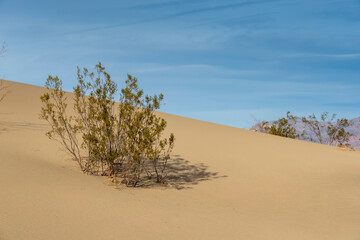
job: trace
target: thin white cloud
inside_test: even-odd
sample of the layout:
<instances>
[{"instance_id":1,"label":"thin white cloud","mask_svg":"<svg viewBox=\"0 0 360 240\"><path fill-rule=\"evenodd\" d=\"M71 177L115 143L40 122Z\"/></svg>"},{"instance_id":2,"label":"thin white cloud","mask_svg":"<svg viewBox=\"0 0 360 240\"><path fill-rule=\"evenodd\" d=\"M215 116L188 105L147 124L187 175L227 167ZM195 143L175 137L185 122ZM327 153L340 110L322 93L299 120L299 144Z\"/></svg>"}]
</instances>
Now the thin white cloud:
<instances>
[{"instance_id":1,"label":"thin white cloud","mask_svg":"<svg viewBox=\"0 0 360 240\"><path fill-rule=\"evenodd\" d=\"M167 65L161 65L145 66L140 68L134 69L132 69L132 71L140 73L156 72L173 71L179 70L194 69L198 70L203 69L211 69L212 67L211 65L199 64L191 64L189 65L177 65L173 66Z\"/></svg>"},{"instance_id":2,"label":"thin white cloud","mask_svg":"<svg viewBox=\"0 0 360 240\"><path fill-rule=\"evenodd\" d=\"M201 71L205 71L208 73L214 73L231 75L242 74L252 74L250 75L257 74L262 73L262 72L250 69L238 70L231 69L222 67L221 66L217 66L205 64L195 64L173 65L168 65L152 63L144 63L142 64L137 64L135 65L137 66L128 68L130 72L142 73L159 72L170 72L174 74L175 74L179 71L183 71L186 70L190 72L193 71L197 72Z\"/></svg>"},{"instance_id":3,"label":"thin white cloud","mask_svg":"<svg viewBox=\"0 0 360 240\"><path fill-rule=\"evenodd\" d=\"M339 54L326 54L308 53L299 53L295 54L285 55L285 58L313 58L311 57L318 58L337 59L345 59L343 60L351 59L355 59L360 58L360 53Z\"/></svg>"}]
</instances>

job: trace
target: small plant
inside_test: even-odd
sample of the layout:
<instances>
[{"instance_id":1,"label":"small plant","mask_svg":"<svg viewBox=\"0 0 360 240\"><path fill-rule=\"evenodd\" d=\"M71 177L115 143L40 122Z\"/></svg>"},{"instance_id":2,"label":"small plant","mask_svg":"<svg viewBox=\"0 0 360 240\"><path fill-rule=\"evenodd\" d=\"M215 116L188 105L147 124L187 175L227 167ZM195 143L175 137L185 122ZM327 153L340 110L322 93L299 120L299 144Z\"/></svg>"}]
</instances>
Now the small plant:
<instances>
[{"instance_id":1,"label":"small plant","mask_svg":"<svg viewBox=\"0 0 360 240\"><path fill-rule=\"evenodd\" d=\"M256 132L267 133L269 132L264 128L270 123L268 122L259 120L254 117L253 118L253 122L254 122L252 126L249 130Z\"/></svg>"},{"instance_id":2,"label":"small plant","mask_svg":"<svg viewBox=\"0 0 360 240\"><path fill-rule=\"evenodd\" d=\"M268 133L274 135L290 138L295 139L295 138L299 138L299 134L296 133L296 130L294 126L296 123L296 119L292 114L291 116L290 111L288 111L286 117L281 118L271 123L264 121L258 126L259 129L263 129Z\"/></svg>"},{"instance_id":3,"label":"small plant","mask_svg":"<svg viewBox=\"0 0 360 240\"><path fill-rule=\"evenodd\" d=\"M5 42L4 42L0 48L0 57L2 57L7 50Z\"/></svg>"},{"instance_id":4,"label":"small plant","mask_svg":"<svg viewBox=\"0 0 360 240\"><path fill-rule=\"evenodd\" d=\"M9 93L8 88L8 86L5 86L2 80L0 80L0 102L3 101L3 100L7 95Z\"/></svg>"},{"instance_id":5,"label":"small plant","mask_svg":"<svg viewBox=\"0 0 360 240\"><path fill-rule=\"evenodd\" d=\"M0 80L0 102L6 97L9 92L7 89L8 89L8 86L5 86L2 80ZM4 42L0 48L0 57L2 57L6 51L5 43Z\"/></svg>"},{"instance_id":6,"label":"small plant","mask_svg":"<svg viewBox=\"0 0 360 240\"><path fill-rule=\"evenodd\" d=\"M313 114L308 116L308 118L302 116L302 121L305 125L306 128L303 133L305 139L311 141L334 146L341 146L350 147L349 141L352 134L345 129L352 125L349 120L345 118L337 119L335 122L336 114L329 116L329 112L325 112L320 115L320 120Z\"/></svg>"},{"instance_id":7,"label":"small plant","mask_svg":"<svg viewBox=\"0 0 360 240\"><path fill-rule=\"evenodd\" d=\"M57 77L49 76L45 85L50 91L41 96L42 106L40 118L49 122L51 128L47 133L48 138L57 140L74 159L84 173L99 175L107 175L115 185L122 182L128 186L136 186L145 179L156 179L156 182L165 182L167 162L174 146L175 137L172 133L168 138L161 137L166 127L166 121L155 114L155 110L159 109L164 95L145 96L143 90L138 88L137 79L129 75L125 82L125 86L120 93L119 104L114 104L115 96L118 92L117 84L113 81L100 62L95 66L96 72L89 73L87 68L77 70L77 76L78 84L74 88L73 108L75 114L70 115L67 109L68 103L66 94L62 89L62 81Z\"/></svg>"}]
</instances>

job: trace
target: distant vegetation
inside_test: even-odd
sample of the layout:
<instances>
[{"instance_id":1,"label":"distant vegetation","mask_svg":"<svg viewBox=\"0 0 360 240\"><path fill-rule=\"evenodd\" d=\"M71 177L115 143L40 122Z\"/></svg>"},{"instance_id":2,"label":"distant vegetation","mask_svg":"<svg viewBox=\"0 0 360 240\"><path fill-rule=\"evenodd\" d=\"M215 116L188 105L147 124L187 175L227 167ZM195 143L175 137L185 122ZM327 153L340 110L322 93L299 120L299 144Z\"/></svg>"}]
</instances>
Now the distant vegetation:
<instances>
[{"instance_id":1,"label":"distant vegetation","mask_svg":"<svg viewBox=\"0 0 360 240\"><path fill-rule=\"evenodd\" d=\"M0 102L4 99L9 92L8 91L8 86L5 86L2 80L0 80ZM5 43L4 42L0 48L0 57L2 57L6 51Z\"/></svg>"},{"instance_id":2,"label":"distant vegetation","mask_svg":"<svg viewBox=\"0 0 360 240\"><path fill-rule=\"evenodd\" d=\"M281 118L278 120L271 123L264 121L261 124L264 131L270 134L286 137L294 139L299 137L299 134L296 133L296 130L292 123L296 121L295 117L288 112L287 113L286 118Z\"/></svg>"},{"instance_id":3,"label":"distant vegetation","mask_svg":"<svg viewBox=\"0 0 360 240\"><path fill-rule=\"evenodd\" d=\"M345 146L350 147L349 141L352 134L348 131L346 129L351 126L351 122L345 118L338 119L334 122L337 114L333 114L330 118L328 112L323 112L320 117L320 121L314 114L308 116L308 118L302 117L302 121L305 125L306 129L302 131L306 140L318 142L324 144L335 146Z\"/></svg>"},{"instance_id":4,"label":"distant vegetation","mask_svg":"<svg viewBox=\"0 0 360 240\"><path fill-rule=\"evenodd\" d=\"M165 182L167 162L174 145L175 137L171 133L166 139L162 136L167 124L163 118L157 116L154 111L160 108L160 104L163 99L163 95L145 96L143 90L138 88L137 79L129 75L125 82L125 87L120 90L119 98L114 98L118 92L117 84L111 78L100 63L95 66L96 71L89 73L88 69L78 69L77 74L78 83L74 88L74 95L73 102L68 102L66 93L62 90L62 81L56 76L49 76L45 85L49 91L41 96L42 106L40 118L46 120L51 127L47 134L50 139L57 140L77 162L80 168L84 173L108 176L115 186L121 184L136 187L144 180L153 179L157 182ZM69 103L73 104L74 114L70 114L67 108ZM115 104L113 100L119 100L120 104ZM77 139L80 134L81 139Z\"/></svg>"},{"instance_id":5,"label":"distant vegetation","mask_svg":"<svg viewBox=\"0 0 360 240\"><path fill-rule=\"evenodd\" d=\"M295 139L299 139L335 146L352 148L353 147L349 142L351 138L354 134L347 130L355 123L345 118L336 119L336 114L331 115L327 112L322 113L319 118L314 114L310 115L307 117L295 117L288 112L287 111L287 116L271 122L263 121L254 125L251 129L257 131Z\"/></svg>"},{"instance_id":6,"label":"distant vegetation","mask_svg":"<svg viewBox=\"0 0 360 240\"><path fill-rule=\"evenodd\" d=\"M5 43L3 43L0 48L0 57L3 56L6 51L6 47Z\"/></svg>"},{"instance_id":7,"label":"distant vegetation","mask_svg":"<svg viewBox=\"0 0 360 240\"><path fill-rule=\"evenodd\" d=\"M0 102L4 99L9 92L7 89L8 89L8 86L5 86L2 80L0 80Z\"/></svg>"}]
</instances>

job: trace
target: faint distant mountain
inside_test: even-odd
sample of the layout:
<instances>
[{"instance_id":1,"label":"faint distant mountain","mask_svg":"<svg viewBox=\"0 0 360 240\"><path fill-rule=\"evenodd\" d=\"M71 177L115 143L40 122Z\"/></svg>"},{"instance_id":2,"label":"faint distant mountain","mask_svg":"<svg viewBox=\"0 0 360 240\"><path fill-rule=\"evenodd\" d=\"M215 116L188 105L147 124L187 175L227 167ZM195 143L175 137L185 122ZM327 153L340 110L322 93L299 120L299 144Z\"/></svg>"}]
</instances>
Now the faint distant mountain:
<instances>
[{"instance_id":1,"label":"faint distant mountain","mask_svg":"<svg viewBox=\"0 0 360 240\"><path fill-rule=\"evenodd\" d=\"M350 127L346 128L346 131L350 132L350 133L354 135L350 138L349 144L356 149L360 149L360 117L350 120L351 124L352 123ZM294 126L296 130L296 132L300 135L306 127L299 117L295 117L295 122ZM267 133L266 132L265 130L261 128L261 124L260 123L253 125L250 129L250 130ZM324 134L326 130L327 123L324 128ZM274 121L269 121L270 126ZM302 137L299 138L302 140L307 140ZM317 141L312 141L315 142L319 142ZM310 136L313 137L314 139L314 136Z\"/></svg>"},{"instance_id":2,"label":"faint distant mountain","mask_svg":"<svg viewBox=\"0 0 360 240\"><path fill-rule=\"evenodd\" d=\"M347 130L351 133L353 134L349 142L354 148L359 149L360 149L360 117L359 117L351 120L352 124Z\"/></svg>"}]
</instances>

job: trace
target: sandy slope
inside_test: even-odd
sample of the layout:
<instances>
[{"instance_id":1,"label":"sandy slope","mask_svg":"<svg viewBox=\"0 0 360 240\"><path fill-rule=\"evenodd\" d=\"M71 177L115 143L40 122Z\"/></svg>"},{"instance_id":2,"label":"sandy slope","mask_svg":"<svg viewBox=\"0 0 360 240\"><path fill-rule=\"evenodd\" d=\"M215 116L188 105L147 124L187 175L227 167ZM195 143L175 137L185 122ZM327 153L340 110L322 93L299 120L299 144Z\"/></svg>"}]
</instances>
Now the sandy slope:
<instances>
[{"instance_id":1,"label":"sandy slope","mask_svg":"<svg viewBox=\"0 0 360 240\"><path fill-rule=\"evenodd\" d=\"M39 98L44 88L12 82L5 82L11 85L11 93L0 105L0 240L41 239L229 239L342 239L360 239L360 152L350 152L316 144L282 138L166 114L162 114L168 122L169 128L177 137L174 159L171 168L176 169L172 188L125 189L115 190L104 182L105 178L83 175L65 153L60 151L56 143L48 140L44 135L47 125L38 119L40 104Z\"/></svg>"}]
</instances>

